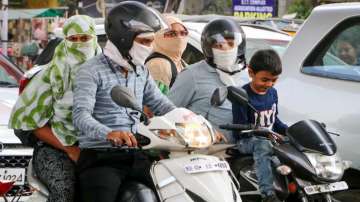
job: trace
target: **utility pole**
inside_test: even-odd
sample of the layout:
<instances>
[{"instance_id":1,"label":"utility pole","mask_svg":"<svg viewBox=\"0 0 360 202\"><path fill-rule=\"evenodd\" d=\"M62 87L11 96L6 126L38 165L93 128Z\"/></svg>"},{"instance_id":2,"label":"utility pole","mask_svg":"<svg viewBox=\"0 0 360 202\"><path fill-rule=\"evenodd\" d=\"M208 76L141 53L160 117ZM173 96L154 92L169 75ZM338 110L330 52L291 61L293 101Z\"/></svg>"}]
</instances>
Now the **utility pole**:
<instances>
[{"instance_id":1,"label":"utility pole","mask_svg":"<svg viewBox=\"0 0 360 202\"><path fill-rule=\"evenodd\" d=\"M8 0L2 0L1 8L2 12L2 22L1 33L2 47L2 51L5 56L7 56L7 50L8 32Z\"/></svg>"}]
</instances>

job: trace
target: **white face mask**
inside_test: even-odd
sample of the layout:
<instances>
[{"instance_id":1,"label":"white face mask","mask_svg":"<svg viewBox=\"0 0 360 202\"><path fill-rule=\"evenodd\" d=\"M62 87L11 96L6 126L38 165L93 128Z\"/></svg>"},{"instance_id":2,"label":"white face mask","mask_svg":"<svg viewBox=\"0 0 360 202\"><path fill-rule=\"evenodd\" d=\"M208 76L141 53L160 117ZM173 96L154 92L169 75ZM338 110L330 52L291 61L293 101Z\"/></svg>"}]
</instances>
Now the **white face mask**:
<instances>
[{"instance_id":1,"label":"white face mask","mask_svg":"<svg viewBox=\"0 0 360 202\"><path fill-rule=\"evenodd\" d=\"M217 68L221 69L227 72L233 72L239 70L240 70L237 64L235 64L237 59L237 47L235 47L229 50L221 50L213 48L212 49L214 57L214 63L216 64Z\"/></svg>"},{"instance_id":2,"label":"white face mask","mask_svg":"<svg viewBox=\"0 0 360 202\"><path fill-rule=\"evenodd\" d=\"M153 50L152 47L145 46L135 41L134 40L132 48L129 51L130 56L132 57L132 61L136 66L141 65L141 66L145 64L144 63L147 57L151 54Z\"/></svg>"}]
</instances>

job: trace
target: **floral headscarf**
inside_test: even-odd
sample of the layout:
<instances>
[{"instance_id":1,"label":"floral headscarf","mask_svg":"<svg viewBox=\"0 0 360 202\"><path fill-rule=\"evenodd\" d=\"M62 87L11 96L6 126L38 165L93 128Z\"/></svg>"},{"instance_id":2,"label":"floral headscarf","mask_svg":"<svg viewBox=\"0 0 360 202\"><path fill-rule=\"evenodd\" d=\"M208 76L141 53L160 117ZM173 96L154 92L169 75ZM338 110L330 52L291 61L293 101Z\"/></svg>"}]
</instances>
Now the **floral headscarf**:
<instances>
[{"instance_id":1,"label":"floral headscarf","mask_svg":"<svg viewBox=\"0 0 360 202\"><path fill-rule=\"evenodd\" d=\"M95 55L102 52L98 45L95 30L95 23L93 19L84 15L77 15L67 19L63 28L63 32L65 39L56 47L53 59L48 64L43 66L42 70L36 75L31 80L18 99L12 111L9 124L10 128L26 130L32 130L42 127L48 123L51 127L52 131L61 143L66 146L74 144L77 140L75 130L72 121L73 89L73 82L76 73L80 65ZM87 42L71 42L66 39L70 35L86 34L93 37Z\"/></svg>"}]
</instances>

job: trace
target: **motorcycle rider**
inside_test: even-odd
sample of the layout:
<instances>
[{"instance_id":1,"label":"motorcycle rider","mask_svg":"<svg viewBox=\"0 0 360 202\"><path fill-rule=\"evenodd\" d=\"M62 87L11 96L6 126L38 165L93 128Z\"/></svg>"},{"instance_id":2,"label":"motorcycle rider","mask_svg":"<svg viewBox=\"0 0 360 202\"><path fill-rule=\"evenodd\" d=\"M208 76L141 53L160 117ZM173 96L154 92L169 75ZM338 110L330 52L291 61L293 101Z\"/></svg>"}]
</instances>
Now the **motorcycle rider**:
<instances>
[{"instance_id":1,"label":"motorcycle rider","mask_svg":"<svg viewBox=\"0 0 360 202\"><path fill-rule=\"evenodd\" d=\"M217 19L208 23L203 30L201 38L202 49L206 59L189 66L179 74L170 91L168 96L174 103L177 107L184 107L189 109L197 114L201 114L211 122L216 127L222 124L232 123L233 119L232 114L232 106L231 102L227 100L219 107L211 107L210 100L214 90L217 88L231 85L236 86L240 86L241 82L240 77L240 72L245 66L245 35L241 27L235 21L228 19ZM229 142L235 142L231 132L219 129L225 136Z\"/></svg>"},{"instance_id":2,"label":"motorcycle rider","mask_svg":"<svg viewBox=\"0 0 360 202\"><path fill-rule=\"evenodd\" d=\"M146 66L149 70L154 79L163 93L166 95L174 82L178 73L179 73L184 69L184 65L181 57L187 45L188 37L188 31L180 19L176 18L172 16L165 15L164 18L170 29L164 29L159 31L155 33L154 44L153 42L154 52L146 60Z\"/></svg>"},{"instance_id":3,"label":"motorcycle rider","mask_svg":"<svg viewBox=\"0 0 360 202\"><path fill-rule=\"evenodd\" d=\"M157 115L162 115L176 108L160 91L143 63L152 51L151 43L154 32L161 28L161 17L141 3L132 1L126 1L120 3L111 10L106 18L105 30L109 40L106 45L103 54L92 59L81 66L76 78L74 94L74 102L73 115L74 125L79 131L79 144L81 151L78 165L80 188L82 200L88 202L93 201L112 202L118 199L124 179L128 177L138 180L152 187L151 179L149 175L149 164L144 156L140 156L132 150L120 150L112 146L121 147L125 144L129 147L137 147L137 141L135 135L139 121L140 115L131 109L117 106L112 100L110 94L112 88L118 85L125 86L134 91L135 96L140 106L147 105ZM94 150L95 146L103 148Z\"/></svg>"},{"instance_id":4,"label":"motorcycle rider","mask_svg":"<svg viewBox=\"0 0 360 202\"><path fill-rule=\"evenodd\" d=\"M41 71L34 76L20 95L13 109L9 123L9 127L16 129L24 135L29 136L34 135L38 141L34 144L33 167L36 175L49 190L48 202L70 202L75 201L75 163L80 155L80 150L76 143L77 139L76 133L72 122L73 88L74 78L79 66L87 60L102 52L98 44L95 29L95 22L91 17L84 15L75 15L66 20L63 28L64 40L56 47L54 55L51 61L42 67Z\"/></svg>"}]
</instances>

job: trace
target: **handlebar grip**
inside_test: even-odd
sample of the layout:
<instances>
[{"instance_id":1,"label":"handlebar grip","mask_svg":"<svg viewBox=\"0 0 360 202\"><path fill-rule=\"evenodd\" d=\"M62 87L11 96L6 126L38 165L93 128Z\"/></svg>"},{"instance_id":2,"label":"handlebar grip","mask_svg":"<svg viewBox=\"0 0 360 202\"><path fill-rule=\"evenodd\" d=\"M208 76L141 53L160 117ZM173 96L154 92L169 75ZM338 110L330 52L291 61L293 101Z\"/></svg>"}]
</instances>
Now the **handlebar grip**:
<instances>
[{"instance_id":1,"label":"handlebar grip","mask_svg":"<svg viewBox=\"0 0 360 202\"><path fill-rule=\"evenodd\" d=\"M253 129L253 125L251 124L225 124L223 125L219 125L220 130L221 129L230 130L240 131L245 130L249 130Z\"/></svg>"}]
</instances>

